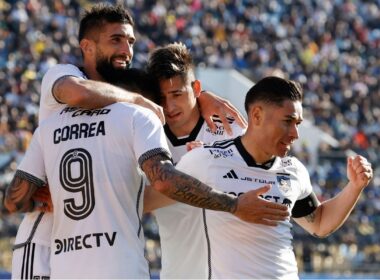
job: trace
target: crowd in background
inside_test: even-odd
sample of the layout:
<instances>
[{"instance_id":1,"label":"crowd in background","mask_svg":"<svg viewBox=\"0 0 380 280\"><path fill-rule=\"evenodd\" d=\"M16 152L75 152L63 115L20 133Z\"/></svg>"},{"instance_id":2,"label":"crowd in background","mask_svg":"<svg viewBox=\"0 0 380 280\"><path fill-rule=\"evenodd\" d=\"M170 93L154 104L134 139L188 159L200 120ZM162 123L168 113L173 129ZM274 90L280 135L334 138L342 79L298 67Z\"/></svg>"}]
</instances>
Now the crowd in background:
<instances>
[{"instance_id":1,"label":"crowd in background","mask_svg":"<svg viewBox=\"0 0 380 280\"><path fill-rule=\"evenodd\" d=\"M192 51L197 67L235 68L254 82L268 75L279 75L301 82L304 88L304 117L339 141L339 147L332 148L326 145L320 146L318 167L309 169L316 192L322 200L330 198L347 182L346 175L345 151L351 150L367 157L374 167L374 179L364 192L356 208L342 228L326 239L316 239L294 225L294 245L300 270L305 272L354 273L379 273L380 253L380 234L376 231L380 226L380 0L181 0L126 0L107 2L124 4L132 11L136 24L135 32L137 37L133 67L144 68L149 51L157 46L176 41L184 42ZM57 63L81 64L77 38L78 23L83 8L90 5L92 1L80 0L0 0L0 199L26 149L32 134L38 123L38 108L41 79L48 68ZM21 215L9 215L1 208L0 217L0 267L10 269L10 246L21 219ZM160 268L160 257L158 230L153 217L145 218L145 230L147 238L147 255L153 268ZM307 165L310 160L306 142L303 150L296 155Z\"/></svg>"}]
</instances>

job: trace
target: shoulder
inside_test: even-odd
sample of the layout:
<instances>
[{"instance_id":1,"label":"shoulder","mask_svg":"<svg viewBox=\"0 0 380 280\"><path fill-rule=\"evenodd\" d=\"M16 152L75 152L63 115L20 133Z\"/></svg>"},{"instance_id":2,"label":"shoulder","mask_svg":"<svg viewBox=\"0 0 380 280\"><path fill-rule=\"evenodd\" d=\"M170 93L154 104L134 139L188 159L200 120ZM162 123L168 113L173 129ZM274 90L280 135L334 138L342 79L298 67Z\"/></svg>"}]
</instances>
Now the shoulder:
<instances>
[{"instance_id":1,"label":"shoulder","mask_svg":"<svg viewBox=\"0 0 380 280\"><path fill-rule=\"evenodd\" d=\"M294 171L298 174L307 175L309 174L307 169L303 163L295 157L293 156L287 156L283 158L281 158L280 163L282 167L287 168L294 169Z\"/></svg>"},{"instance_id":2,"label":"shoulder","mask_svg":"<svg viewBox=\"0 0 380 280\"><path fill-rule=\"evenodd\" d=\"M107 106L107 108L112 108L116 111L117 111L134 119L144 119L156 122L157 121L161 124L160 120L152 110L145 108L141 106L125 102L118 102Z\"/></svg>"},{"instance_id":3,"label":"shoulder","mask_svg":"<svg viewBox=\"0 0 380 280\"><path fill-rule=\"evenodd\" d=\"M72 64L57 64L52 67L47 71L43 77L43 82L47 82L50 80L55 80L61 77L68 76L74 76L79 77L85 79L86 77L84 73L76 66Z\"/></svg>"}]
</instances>

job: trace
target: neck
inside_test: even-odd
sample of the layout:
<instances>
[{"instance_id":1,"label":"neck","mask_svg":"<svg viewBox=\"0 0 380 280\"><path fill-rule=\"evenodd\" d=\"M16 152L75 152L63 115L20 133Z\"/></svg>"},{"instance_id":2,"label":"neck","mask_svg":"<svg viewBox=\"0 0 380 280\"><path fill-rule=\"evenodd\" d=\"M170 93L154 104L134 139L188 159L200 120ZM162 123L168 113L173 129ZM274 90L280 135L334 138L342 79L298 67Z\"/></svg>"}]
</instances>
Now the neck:
<instances>
[{"instance_id":1,"label":"neck","mask_svg":"<svg viewBox=\"0 0 380 280\"><path fill-rule=\"evenodd\" d=\"M242 144L248 153L250 154L257 164L262 164L270 160L275 156L271 154L266 153L263 149L263 145L253 137L247 131L246 133L242 135L241 140Z\"/></svg>"},{"instance_id":2,"label":"neck","mask_svg":"<svg viewBox=\"0 0 380 280\"><path fill-rule=\"evenodd\" d=\"M101 75L97 72L96 68L92 67L93 66L88 63L84 62L83 67L85 73L88 79L98 81L105 81Z\"/></svg>"},{"instance_id":3,"label":"neck","mask_svg":"<svg viewBox=\"0 0 380 280\"><path fill-rule=\"evenodd\" d=\"M196 108L191 115L184 125L178 126L170 126L169 124L169 127L172 132L176 137L180 137L189 135L193 130L198 122L200 117L200 113L198 108Z\"/></svg>"}]
</instances>

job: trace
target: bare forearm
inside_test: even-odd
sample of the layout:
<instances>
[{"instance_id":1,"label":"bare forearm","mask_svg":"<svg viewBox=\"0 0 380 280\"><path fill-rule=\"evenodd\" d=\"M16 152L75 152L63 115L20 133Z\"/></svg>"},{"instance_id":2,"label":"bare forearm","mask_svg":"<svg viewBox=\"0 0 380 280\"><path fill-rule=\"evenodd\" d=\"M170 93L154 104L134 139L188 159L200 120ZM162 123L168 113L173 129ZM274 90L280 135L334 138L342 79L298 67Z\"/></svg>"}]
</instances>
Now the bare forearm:
<instances>
[{"instance_id":1,"label":"bare forearm","mask_svg":"<svg viewBox=\"0 0 380 280\"><path fill-rule=\"evenodd\" d=\"M66 77L57 81L53 89L55 97L61 102L73 106L91 109L103 107L118 102L123 102L136 103L137 98L140 98L138 94L129 92L120 88L104 82L89 80L80 80L70 77Z\"/></svg>"},{"instance_id":2,"label":"bare forearm","mask_svg":"<svg viewBox=\"0 0 380 280\"><path fill-rule=\"evenodd\" d=\"M356 188L352 187L348 184L342 191L342 192L335 197L322 203L320 207L322 207L321 211L320 228L318 236L326 236L330 234L340 228L342 224L346 221L352 210L356 204L360 196L361 191Z\"/></svg>"},{"instance_id":3,"label":"bare forearm","mask_svg":"<svg viewBox=\"0 0 380 280\"><path fill-rule=\"evenodd\" d=\"M197 207L226 212L235 213L237 206L237 198L233 196L217 191L196 179L175 169L173 165L169 161L164 158L158 158L161 156L155 156L157 157L145 161L143 165L143 169L150 181L153 187L160 192L177 201L182 202Z\"/></svg>"},{"instance_id":4,"label":"bare forearm","mask_svg":"<svg viewBox=\"0 0 380 280\"><path fill-rule=\"evenodd\" d=\"M24 179L19 177L16 175L13 179L6 191L4 203L5 206L10 213L19 212L25 212L32 211L34 207L34 203L32 199L31 199L34 192L37 190L38 186Z\"/></svg>"}]
</instances>

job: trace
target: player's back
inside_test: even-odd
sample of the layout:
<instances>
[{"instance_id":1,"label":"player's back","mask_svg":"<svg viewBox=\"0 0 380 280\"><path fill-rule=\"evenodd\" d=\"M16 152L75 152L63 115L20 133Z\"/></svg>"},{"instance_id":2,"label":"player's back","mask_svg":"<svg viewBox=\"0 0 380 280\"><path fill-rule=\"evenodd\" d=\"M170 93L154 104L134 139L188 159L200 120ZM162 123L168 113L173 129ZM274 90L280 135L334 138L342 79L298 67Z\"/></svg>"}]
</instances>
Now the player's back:
<instances>
[{"instance_id":1,"label":"player's back","mask_svg":"<svg viewBox=\"0 0 380 280\"><path fill-rule=\"evenodd\" d=\"M58 114L49 119L41 125L39 136L41 145L44 150L44 161L54 207L54 221L52 237L52 257L51 262L52 278L105 278L145 278L149 277L146 261L144 257L144 244L140 221L143 190L141 172L138 168L138 159L146 150L139 142L147 139L139 139L139 119L144 119L149 113L144 109L122 103L117 103L98 110L87 110L67 107Z\"/></svg>"}]
</instances>

